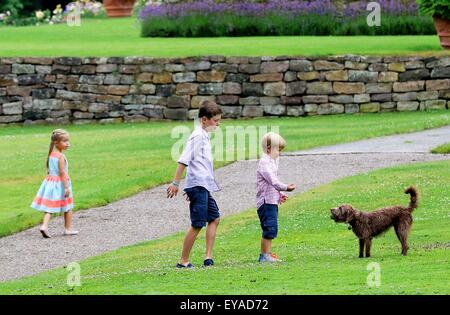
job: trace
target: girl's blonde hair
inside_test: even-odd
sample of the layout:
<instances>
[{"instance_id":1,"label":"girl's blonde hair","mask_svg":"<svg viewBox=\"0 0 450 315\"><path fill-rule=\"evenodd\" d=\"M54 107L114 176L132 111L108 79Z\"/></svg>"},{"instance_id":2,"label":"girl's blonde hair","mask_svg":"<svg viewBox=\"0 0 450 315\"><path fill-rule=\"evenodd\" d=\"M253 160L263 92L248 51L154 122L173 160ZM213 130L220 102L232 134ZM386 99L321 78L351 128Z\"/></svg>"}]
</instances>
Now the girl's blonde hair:
<instances>
[{"instance_id":1,"label":"girl's blonde hair","mask_svg":"<svg viewBox=\"0 0 450 315\"><path fill-rule=\"evenodd\" d=\"M263 136L261 144L264 152L267 154L269 146L271 149L275 148L279 148L277 149L282 150L284 149L286 145L286 141L278 134L274 132L268 132Z\"/></svg>"},{"instance_id":2,"label":"girl's blonde hair","mask_svg":"<svg viewBox=\"0 0 450 315\"><path fill-rule=\"evenodd\" d=\"M64 136L68 136L69 134L66 130L62 129L57 129L52 132L50 146L46 164L47 168L48 171L49 167L49 158L54 148L55 144L55 142L58 142L62 140Z\"/></svg>"}]
</instances>

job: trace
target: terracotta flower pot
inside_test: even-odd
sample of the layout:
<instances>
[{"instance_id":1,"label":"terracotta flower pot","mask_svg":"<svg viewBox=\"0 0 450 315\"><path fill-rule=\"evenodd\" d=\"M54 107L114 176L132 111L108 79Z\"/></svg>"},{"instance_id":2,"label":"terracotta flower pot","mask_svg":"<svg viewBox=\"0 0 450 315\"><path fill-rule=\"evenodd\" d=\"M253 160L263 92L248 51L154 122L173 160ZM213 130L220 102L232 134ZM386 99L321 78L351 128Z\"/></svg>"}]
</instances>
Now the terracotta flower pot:
<instances>
[{"instance_id":1,"label":"terracotta flower pot","mask_svg":"<svg viewBox=\"0 0 450 315\"><path fill-rule=\"evenodd\" d=\"M108 17L126 17L131 16L133 7L135 0L103 0L103 4L106 10Z\"/></svg>"},{"instance_id":2,"label":"terracotta flower pot","mask_svg":"<svg viewBox=\"0 0 450 315\"><path fill-rule=\"evenodd\" d=\"M441 45L444 49L450 49L450 20L445 19L435 16L433 18L434 22L438 35L440 39Z\"/></svg>"}]
</instances>

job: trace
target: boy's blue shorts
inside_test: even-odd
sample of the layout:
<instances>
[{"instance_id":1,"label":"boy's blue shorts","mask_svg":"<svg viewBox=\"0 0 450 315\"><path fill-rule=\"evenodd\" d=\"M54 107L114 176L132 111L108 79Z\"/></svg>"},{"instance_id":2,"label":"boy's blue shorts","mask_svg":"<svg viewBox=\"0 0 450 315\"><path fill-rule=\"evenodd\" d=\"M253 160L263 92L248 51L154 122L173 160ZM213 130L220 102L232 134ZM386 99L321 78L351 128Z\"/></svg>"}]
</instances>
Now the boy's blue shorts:
<instances>
[{"instance_id":1,"label":"boy's blue shorts","mask_svg":"<svg viewBox=\"0 0 450 315\"><path fill-rule=\"evenodd\" d=\"M261 227L263 231L262 236L265 239L273 239L277 237L278 229L278 205L272 204L267 204L265 203L259 207L257 211L260 221Z\"/></svg>"},{"instance_id":2,"label":"boy's blue shorts","mask_svg":"<svg viewBox=\"0 0 450 315\"><path fill-rule=\"evenodd\" d=\"M191 226L195 228L201 228L205 226L207 222L211 222L220 217L220 212L216 202L211 195L209 191L205 188L201 186L197 186L193 187L184 189L189 198L190 202L190 212Z\"/></svg>"}]
</instances>

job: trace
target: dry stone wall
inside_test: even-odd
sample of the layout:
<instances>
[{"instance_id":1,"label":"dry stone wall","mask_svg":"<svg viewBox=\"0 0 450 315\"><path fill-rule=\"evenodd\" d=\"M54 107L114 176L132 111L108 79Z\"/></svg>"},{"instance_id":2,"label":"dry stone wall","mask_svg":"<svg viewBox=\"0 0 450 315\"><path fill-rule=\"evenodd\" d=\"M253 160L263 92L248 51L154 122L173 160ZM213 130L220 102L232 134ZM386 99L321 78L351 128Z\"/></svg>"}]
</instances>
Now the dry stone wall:
<instances>
[{"instance_id":1,"label":"dry stone wall","mask_svg":"<svg viewBox=\"0 0 450 315\"><path fill-rule=\"evenodd\" d=\"M385 112L390 111L412 111L432 109L448 109L450 104L450 57L404 57L392 56L380 57L347 55L330 57L234 57L214 56L183 58L119 57L98 57L86 58L70 57L48 58L0 58L0 125L15 123L33 124L46 123L62 124L69 123L79 124L92 123L138 122L156 119L184 120L196 117L201 101L212 100L221 105L226 118L273 116L296 116Z\"/></svg>"}]
</instances>

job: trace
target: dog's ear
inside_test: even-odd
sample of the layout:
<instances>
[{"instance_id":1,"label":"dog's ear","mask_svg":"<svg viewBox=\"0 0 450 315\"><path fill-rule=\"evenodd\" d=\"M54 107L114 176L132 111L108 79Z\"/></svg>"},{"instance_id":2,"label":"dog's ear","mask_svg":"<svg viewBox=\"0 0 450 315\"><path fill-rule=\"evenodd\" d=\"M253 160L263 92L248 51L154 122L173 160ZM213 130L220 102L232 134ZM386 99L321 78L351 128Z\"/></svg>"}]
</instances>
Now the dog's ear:
<instances>
[{"instance_id":1,"label":"dog's ear","mask_svg":"<svg viewBox=\"0 0 450 315\"><path fill-rule=\"evenodd\" d=\"M355 212L352 206L348 204L346 204L342 206L342 208L345 213L345 217L346 217L345 221L348 223L355 219Z\"/></svg>"}]
</instances>

